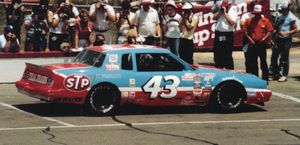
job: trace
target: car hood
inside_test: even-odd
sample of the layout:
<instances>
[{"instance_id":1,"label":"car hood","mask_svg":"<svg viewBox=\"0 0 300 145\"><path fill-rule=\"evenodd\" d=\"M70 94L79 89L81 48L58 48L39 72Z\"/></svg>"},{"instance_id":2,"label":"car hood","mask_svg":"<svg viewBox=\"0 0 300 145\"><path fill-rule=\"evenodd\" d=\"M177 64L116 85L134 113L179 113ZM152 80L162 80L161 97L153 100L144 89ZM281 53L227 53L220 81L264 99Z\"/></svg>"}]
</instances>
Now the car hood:
<instances>
[{"instance_id":1,"label":"car hood","mask_svg":"<svg viewBox=\"0 0 300 145\"><path fill-rule=\"evenodd\" d=\"M248 88L267 88L267 82L254 75L246 73L233 70L222 69L211 66L196 66L197 70L196 71L203 75L204 78L205 76L205 74L214 75L213 84L218 84L221 82L229 80L234 80L239 82Z\"/></svg>"}]
</instances>

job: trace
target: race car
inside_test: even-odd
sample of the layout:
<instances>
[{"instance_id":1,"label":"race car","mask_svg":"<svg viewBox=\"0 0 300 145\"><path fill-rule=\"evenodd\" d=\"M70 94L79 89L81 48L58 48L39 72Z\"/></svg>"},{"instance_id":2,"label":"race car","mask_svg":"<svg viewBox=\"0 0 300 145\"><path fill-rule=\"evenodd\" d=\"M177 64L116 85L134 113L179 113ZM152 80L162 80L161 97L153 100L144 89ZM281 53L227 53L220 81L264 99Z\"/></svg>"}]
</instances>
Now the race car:
<instances>
[{"instance_id":1,"label":"race car","mask_svg":"<svg viewBox=\"0 0 300 145\"><path fill-rule=\"evenodd\" d=\"M56 64L48 65L36 65L27 63L22 79L16 82L16 86L19 92L49 102L77 104L82 104L86 109L98 114L107 115L114 113L121 106L128 104L132 104L144 106L184 106L188 105L197 106L206 106L218 110L232 111L237 109L243 104L262 104L270 100L272 93L267 87L267 82L253 75L224 69L219 69L211 66L195 65L191 65L179 58L168 50L154 46L134 45L106 45L95 47L87 48L78 54L71 63Z\"/></svg>"}]
</instances>

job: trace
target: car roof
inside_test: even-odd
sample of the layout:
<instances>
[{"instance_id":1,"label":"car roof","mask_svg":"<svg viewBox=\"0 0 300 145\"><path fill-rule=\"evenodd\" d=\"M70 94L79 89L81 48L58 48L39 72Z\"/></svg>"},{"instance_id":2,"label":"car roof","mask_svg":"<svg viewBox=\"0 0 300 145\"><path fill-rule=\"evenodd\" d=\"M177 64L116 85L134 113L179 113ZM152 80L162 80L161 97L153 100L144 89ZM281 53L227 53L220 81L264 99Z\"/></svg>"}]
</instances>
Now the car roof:
<instances>
[{"instance_id":1,"label":"car roof","mask_svg":"<svg viewBox=\"0 0 300 145\"><path fill-rule=\"evenodd\" d=\"M122 44L114 44L116 45L112 45L94 46L87 48L90 49L94 51L103 52L126 52L130 51L147 52L151 52L156 51L154 52L159 52L163 53L168 52L166 49L158 47L159 46L142 45L123 44Z\"/></svg>"}]
</instances>

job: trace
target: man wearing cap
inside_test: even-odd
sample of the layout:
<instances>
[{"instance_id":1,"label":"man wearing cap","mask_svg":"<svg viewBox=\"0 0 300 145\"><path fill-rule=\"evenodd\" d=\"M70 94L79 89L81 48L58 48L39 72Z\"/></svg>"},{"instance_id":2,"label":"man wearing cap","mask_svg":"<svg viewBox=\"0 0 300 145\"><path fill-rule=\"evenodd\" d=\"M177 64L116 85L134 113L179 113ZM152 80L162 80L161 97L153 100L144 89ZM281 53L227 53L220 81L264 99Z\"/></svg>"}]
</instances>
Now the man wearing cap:
<instances>
[{"instance_id":1,"label":"man wearing cap","mask_svg":"<svg viewBox=\"0 0 300 145\"><path fill-rule=\"evenodd\" d=\"M258 58L260 59L261 65L262 75L262 79L268 81L268 67L266 59L267 55L267 51L266 51L269 38L273 32L273 28L271 22L266 18L261 16L262 12L262 6L258 4L254 6L254 10L253 11L254 17L247 19L243 28L245 32L245 34L248 39L249 43L249 47L247 53L248 57L246 57L247 61L249 62L248 69L251 73L257 76L258 76Z\"/></svg>"},{"instance_id":2,"label":"man wearing cap","mask_svg":"<svg viewBox=\"0 0 300 145\"><path fill-rule=\"evenodd\" d=\"M296 19L290 12L289 3L285 3L280 6L280 11L278 11L282 14L277 18L275 26L276 31L275 40L275 47L273 47L272 52L271 62L270 69L270 75L272 75L274 79L278 79L279 82L282 82L287 81L287 77L289 70L289 51L291 47L292 43L292 35L297 32ZM279 60L279 66L278 63L278 58ZM280 60L279 58L280 55Z\"/></svg>"},{"instance_id":3,"label":"man wearing cap","mask_svg":"<svg viewBox=\"0 0 300 145\"><path fill-rule=\"evenodd\" d=\"M19 42L14 33L14 31L13 26L9 25L8 25L4 27L4 34L0 35L0 52L18 52L20 49Z\"/></svg>"},{"instance_id":4,"label":"man wearing cap","mask_svg":"<svg viewBox=\"0 0 300 145\"><path fill-rule=\"evenodd\" d=\"M179 54L180 58L184 60L190 64L193 64L193 60L194 44L193 42L194 34L195 31L198 23L198 17L194 14L192 9L193 7L194 6L190 3L185 3L183 7L182 6L183 11L182 30L180 42Z\"/></svg>"},{"instance_id":5,"label":"man wearing cap","mask_svg":"<svg viewBox=\"0 0 300 145\"><path fill-rule=\"evenodd\" d=\"M150 1L152 0L142 0L142 8L137 11L135 17L135 24L137 27L139 37L140 36L144 38L145 38L145 40L143 44L150 45L155 45L159 44L160 39L161 35L160 21L159 18L158 13L155 9L150 6L152 2Z\"/></svg>"},{"instance_id":6,"label":"man wearing cap","mask_svg":"<svg viewBox=\"0 0 300 145\"><path fill-rule=\"evenodd\" d=\"M178 55L179 44L180 40L180 27L179 25L181 24L182 18L176 11L177 7L174 1L173 0L169 0L166 5L165 8L167 11L167 15L165 15L163 21L164 27L163 31L164 30L167 43L167 46L171 51L173 53L176 55Z\"/></svg>"},{"instance_id":7,"label":"man wearing cap","mask_svg":"<svg viewBox=\"0 0 300 145\"><path fill-rule=\"evenodd\" d=\"M116 17L115 12L112 6L108 5L108 0L96 0L98 1L90 6L89 15L91 18L95 20L94 25L93 33L94 35L94 40L92 41L95 41L95 36L99 34L103 35L105 38L105 44L112 44L111 31L110 31L113 25L113 21L114 23L116 21Z\"/></svg>"},{"instance_id":8,"label":"man wearing cap","mask_svg":"<svg viewBox=\"0 0 300 145\"><path fill-rule=\"evenodd\" d=\"M235 24L236 24L238 16L237 11L237 7L231 5L231 1L229 0L224 0L221 5L221 6L220 10L213 14L213 19L218 21L217 22L215 28L214 50L214 58L215 66L219 68L234 69L234 65L232 55L234 40L234 32L233 34Z\"/></svg>"}]
</instances>

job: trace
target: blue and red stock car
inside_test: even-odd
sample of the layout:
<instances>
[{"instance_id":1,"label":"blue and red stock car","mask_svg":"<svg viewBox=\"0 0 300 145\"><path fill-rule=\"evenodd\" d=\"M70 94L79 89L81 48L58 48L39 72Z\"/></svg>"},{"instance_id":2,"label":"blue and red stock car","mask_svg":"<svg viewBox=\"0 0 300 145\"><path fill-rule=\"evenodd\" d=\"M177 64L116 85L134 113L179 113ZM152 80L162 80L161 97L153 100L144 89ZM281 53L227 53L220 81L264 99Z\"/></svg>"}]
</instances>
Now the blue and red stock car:
<instances>
[{"instance_id":1,"label":"blue and red stock car","mask_svg":"<svg viewBox=\"0 0 300 145\"><path fill-rule=\"evenodd\" d=\"M42 66L27 63L22 79L16 82L16 86L20 92L45 101L62 103L81 104L93 112L100 114L110 114L115 111L120 106L128 104L134 104L144 106L171 106L184 105L207 106L211 108L224 110L228 111L238 109L243 103L250 104L260 104L269 101L272 93L267 87L267 82L253 75L206 66L196 65L192 66L167 50L158 48L152 46L132 45L107 45L107 46L87 48L80 52L76 58L70 63L47 65Z\"/></svg>"}]
</instances>

